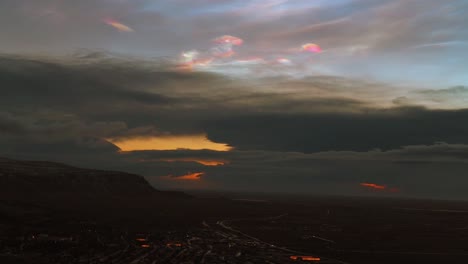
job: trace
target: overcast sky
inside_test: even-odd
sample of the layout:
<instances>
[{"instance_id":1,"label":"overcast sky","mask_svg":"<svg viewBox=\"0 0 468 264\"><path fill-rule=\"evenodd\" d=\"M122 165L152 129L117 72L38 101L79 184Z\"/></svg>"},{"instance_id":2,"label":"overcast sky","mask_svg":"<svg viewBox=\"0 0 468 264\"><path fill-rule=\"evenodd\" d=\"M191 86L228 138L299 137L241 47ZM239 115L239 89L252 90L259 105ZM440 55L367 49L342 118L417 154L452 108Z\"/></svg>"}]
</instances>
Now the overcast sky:
<instances>
[{"instance_id":1,"label":"overcast sky","mask_svg":"<svg viewBox=\"0 0 468 264\"><path fill-rule=\"evenodd\" d=\"M172 188L352 195L373 195L468 199L465 187L468 181L464 174L468 168L468 62L467 1L413 0L175 0L161 1L139 0L2 0L0 4L0 156L61 161L81 166L123 170L142 174L157 188Z\"/></svg>"}]
</instances>

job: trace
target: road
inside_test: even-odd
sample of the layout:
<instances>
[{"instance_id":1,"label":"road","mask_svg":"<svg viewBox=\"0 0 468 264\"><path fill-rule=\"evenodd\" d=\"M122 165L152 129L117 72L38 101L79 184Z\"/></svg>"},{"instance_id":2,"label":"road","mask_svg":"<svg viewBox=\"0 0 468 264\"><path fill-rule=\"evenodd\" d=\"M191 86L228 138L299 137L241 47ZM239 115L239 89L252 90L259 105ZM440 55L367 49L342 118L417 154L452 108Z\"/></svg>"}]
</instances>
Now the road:
<instances>
[{"instance_id":1,"label":"road","mask_svg":"<svg viewBox=\"0 0 468 264\"><path fill-rule=\"evenodd\" d=\"M216 224L219 227L224 231L231 235L240 236L264 245L271 248L288 253L291 253L295 255L307 255L307 256L311 255L320 257L321 259L320 263L341 264L349 264L349 263L342 261L334 259L329 258L321 257L316 254L309 253L307 252L303 252L291 249L285 247L281 247L267 242L260 239L252 236L230 226L228 224L236 221L247 220L277 220L288 215L288 213L287 213L276 216L261 218L254 218L248 219L244 218L240 219L228 219L217 221ZM319 237L314 237L317 239L328 242L334 242L334 241ZM214 228L205 221L201 224L206 227Z\"/></svg>"}]
</instances>

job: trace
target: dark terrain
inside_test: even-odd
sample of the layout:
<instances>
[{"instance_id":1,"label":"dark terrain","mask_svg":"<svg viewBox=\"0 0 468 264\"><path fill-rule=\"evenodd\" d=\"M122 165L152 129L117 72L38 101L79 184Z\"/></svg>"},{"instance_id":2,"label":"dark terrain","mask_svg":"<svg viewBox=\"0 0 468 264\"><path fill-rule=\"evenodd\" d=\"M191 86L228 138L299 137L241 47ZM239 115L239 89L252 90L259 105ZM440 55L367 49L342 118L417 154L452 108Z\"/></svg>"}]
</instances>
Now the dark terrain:
<instances>
[{"instance_id":1,"label":"dark terrain","mask_svg":"<svg viewBox=\"0 0 468 264\"><path fill-rule=\"evenodd\" d=\"M0 159L0 263L208 263L301 263L291 257L304 255L322 259L301 262L326 263L384 264L391 263L465 263L468 256L468 205L463 202L367 198L269 196L240 194L190 195L180 192L159 191L150 186L143 177L129 173L81 169L57 163Z\"/></svg>"}]
</instances>

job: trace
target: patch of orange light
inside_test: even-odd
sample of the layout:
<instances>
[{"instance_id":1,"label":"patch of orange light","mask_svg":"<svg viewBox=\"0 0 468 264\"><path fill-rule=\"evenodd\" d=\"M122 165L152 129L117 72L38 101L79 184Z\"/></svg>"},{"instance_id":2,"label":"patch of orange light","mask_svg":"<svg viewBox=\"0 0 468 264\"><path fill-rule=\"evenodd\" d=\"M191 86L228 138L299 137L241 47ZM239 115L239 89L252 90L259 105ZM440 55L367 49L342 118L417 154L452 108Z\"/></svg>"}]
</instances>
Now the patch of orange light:
<instances>
[{"instance_id":1,"label":"patch of orange light","mask_svg":"<svg viewBox=\"0 0 468 264\"><path fill-rule=\"evenodd\" d=\"M290 259L293 260L310 261L320 261L321 259L322 258L311 256L290 256Z\"/></svg>"},{"instance_id":2,"label":"patch of orange light","mask_svg":"<svg viewBox=\"0 0 468 264\"><path fill-rule=\"evenodd\" d=\"M199 181L203 178L200 178L206 173L202 172L196 172L194 173L189 173L184 175L178 176L169 175L167 176L162 176L161 178L166 180L179 181Z\"/></svg>"},{"instance_id":3,"label":"patch of orange light","mask_svg":"<svg viewBox=\"0 0 468 264\"><path fill-rule=\"evenodd\" d=\"M141 245L142 248L150 248L150 245L146 244Z\"/></svg>"},{"instance_id":4,"label":"patch of orange light","mask_svg":"<svg viewBox=\"0 0 468 264\"><path fill-rule=\"evenodd\" d=\"M207 139L206 135L201 134L199 135L191 135L169 136L149 137L145 137L126 139L120 139L116 138L108 140L117 146L123 151L152 150L174 150L181 149L200 150L205 149L219 151L228 151L232 149L231 147L226 144L213 142Z\"/></svg>"},{"instance_id":5,"label":"patch of orange light","mask_svg":"<svg viewBox=\"0 0 468 264\"><path fill-rule=\"evenodd\" d=\"M125 32L131 32L135 31L131 28L113 19L109 19L109 18L107 19L103 19L104 23L111 26L120 31Z\"/></svg>"},{"instance_id":6,"label":"patch of orange light","mask_svg":"<svg viewBox=\"0 0 468 264\"><path fill-rule=\"evenodd\" d=\"M318 53L322 51L321 47L319 45L312 43L309 43L302 45L302 50L305 51L309 52Z\"/></svg>"},{"instance_id":7,"label":"patch of orange light","mask_svg":"<svg viewBox=\"0 0 468 264\"><path fill-rule=\"evenodd\" d=\"M136 240L140 242L145 242L148 241L144 238L137 238Z\"/></svg>"},{"instance_id":8,"label":"patch of orange light","mask_svg":"<svg viewBox=\"0 0 468 264\"><path fill-rule=\"evenodd\" d=\"M362 183L359 185L366 187L375 189L382 190L386 189L386 186L382 185L380 185L372 183Z\"/></svg>"},{"instance_id":9,"label":"patch of orange light","mask_svg":"<svg viewBox=\"0 0 468 264\"><path fill-rule=\"evenodd\" d=\"M182 158L178 159L162 159L159 161L170 162L194 162L207 166L219 166L227 164L229 162L222 160L210 160L191 158Z\"/></svg>"},{"instance_id":10,"label":"patch of orange light","mask_svg":"<svg viewBox=\"0 0 468 264\"><path fill-rule=\"evenodd\" d=\"M167 243L166 246L169 247L175 246L176 247L180 247L183 245L180 243Z\"/></svg>"},{"instance_id":11,"label":"patch of orange light","mask_svg":"<svg viewBox=\"0 0 468 264\"><path fill-rule=\"evenodd\" d=\"M204 175L204 172L195 172L197 173L193 173L187 174L182 176L174 177L174 179L179 180L199 180L202 178L200 177Z\"/></svg>"}]
</instances>

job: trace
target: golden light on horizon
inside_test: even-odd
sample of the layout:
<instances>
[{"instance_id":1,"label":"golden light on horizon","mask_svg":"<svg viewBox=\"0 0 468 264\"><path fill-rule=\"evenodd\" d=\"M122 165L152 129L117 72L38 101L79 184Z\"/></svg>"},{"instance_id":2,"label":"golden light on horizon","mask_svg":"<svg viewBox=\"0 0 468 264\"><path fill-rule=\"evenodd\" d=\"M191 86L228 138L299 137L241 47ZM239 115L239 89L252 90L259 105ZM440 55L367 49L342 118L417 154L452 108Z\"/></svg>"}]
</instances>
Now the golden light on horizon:
<instances>
[{"instance_id":1,"label":"golden light on horizon","mask_svg":"<svg viewBox=\"0 0 468 264\"><path fill-rule=\"evenodd\" d=\"M383 185L379 185L374 183L362 183L359 185L366 187L374 189L383 190L387 188L387 187Z\"/></svg>"},{"instance_id":2,"label":"golden light on horizon","mask_svg":"<svg viewBox=\"0 0 468 264\"><path fill-rule=\"evenodd\" d=\"M310 256L298 256L292 255L294 256L290 256L291 261L292 260L299 261L320 261L321 259L320 257Z\"/></svg>"},{"instance_id":3,"label":"golden light on horizon","mask_svg":"<svg viewBox=\"0 0 468 264\"><path fill-rule=\"evenodd\" d=\"M391 188L385 185L380 185L373 183L360 183L361 186L366 187L370 189L381 191L386 191L392 193L396 193L400 192L399 188L393 187Z\"/></svg>"},{"instance_id":4,"label":"golden light on horizon","mask_svg":"<svg viewBox=\"0 0 468 264\"><path fill-rule=\"evenodd\" d=\"M163 136L147 138L118 139L110 139L108 140L117 146L123 151L152 150L175 150L179 149L200 150L206 149L210 150L221 151L228 151L233 148L226 144L213 142L208 139L205 135L199 134L201 135L192 135L170 136Z\"/></svg>"},{"instance_id":5,"label":"golden light on horizon","mask_svg":"<svg viewBox=\"0 0 468 264\"><path fill-rule=\"evenodd\" d=\"M198 172L194 173L190 173L182 176L177 177L173 177L177 180L200 180L201 178L205 173L203 172Z\"/></svg>"},{"instance_id":6,"label":"golden light on horizon","mask_svg":"<svg viewBox=\"0 0 468 264\"><path fill-rule=\"evenodd\" d=\"M226 164L230 162L223 160L209 160L205 159L189 158L181 158L179 159L162 159L159 161L170 162L195 162L201 164L205 166L221 166Z\"/></svg>"},{"instance_id":7,"label":"golden light on horizon","mask_svg":"<svg viewBox=\"0 0 468 264\"><path fill-rule=\"evenodd\" d=\"M160 177L167 180L180 181L200 181L205 174L205 172L197 172L193 173L189 173L184 175L178 176L173 176L171 175L165 176Z\"/></svg>"}]
</instances>

